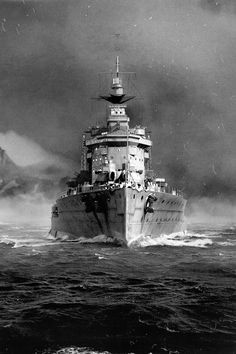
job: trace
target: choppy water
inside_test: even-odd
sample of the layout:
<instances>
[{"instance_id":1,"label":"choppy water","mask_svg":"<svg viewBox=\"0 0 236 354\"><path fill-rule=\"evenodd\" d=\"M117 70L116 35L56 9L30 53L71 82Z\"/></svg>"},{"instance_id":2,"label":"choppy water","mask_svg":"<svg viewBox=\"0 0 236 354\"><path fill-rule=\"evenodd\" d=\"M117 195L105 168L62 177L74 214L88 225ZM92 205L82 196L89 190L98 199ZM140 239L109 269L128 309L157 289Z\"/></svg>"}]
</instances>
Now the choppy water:
<instances>
[{"instance_id":1,"label":"choppy water","mask_svg":"<svg viewBox=\"0 0 236 354\"><path fill-rule=\"evenodd\" d=\"M47 235L48 228L5 224L0 224L0 353L9 353L65 354L72 353L176 353L236 353L236 264L235 260L236 242L236 229L235 225L205 227L201 225L189 226L187 233L160 237L155 240L142 237L138 238L129 248L116 247L112 244L100 243L82 244L78 242L56 242Z\"/></svg>"}]
</instances>

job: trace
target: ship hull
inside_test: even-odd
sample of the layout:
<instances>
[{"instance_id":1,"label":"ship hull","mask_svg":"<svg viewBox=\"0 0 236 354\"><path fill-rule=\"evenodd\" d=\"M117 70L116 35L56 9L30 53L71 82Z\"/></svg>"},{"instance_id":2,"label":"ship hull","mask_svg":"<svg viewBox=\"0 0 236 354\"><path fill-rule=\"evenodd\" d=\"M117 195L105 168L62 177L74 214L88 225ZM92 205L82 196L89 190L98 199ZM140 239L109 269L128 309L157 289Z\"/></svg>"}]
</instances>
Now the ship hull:
<instances>
[{"instance_id":1,"label":"ship hull","mask_svg":"<svg viewBox=\"0 0 236 354\"><path fill-rule=\"evenodd\" d=\"M181 196L174 195L167 193L144 191L125 187L112 190L98 190L66 196L58 199L53 209L51 230L50 233L56 237L66 236L70 239L85 238L93 238L99 235L105 235L122 241L126 243L130 243L140 235L155 237L164 234L170 234L176 232L184 231L184 210L186 202Z\"/></svg>"}]
</instances>

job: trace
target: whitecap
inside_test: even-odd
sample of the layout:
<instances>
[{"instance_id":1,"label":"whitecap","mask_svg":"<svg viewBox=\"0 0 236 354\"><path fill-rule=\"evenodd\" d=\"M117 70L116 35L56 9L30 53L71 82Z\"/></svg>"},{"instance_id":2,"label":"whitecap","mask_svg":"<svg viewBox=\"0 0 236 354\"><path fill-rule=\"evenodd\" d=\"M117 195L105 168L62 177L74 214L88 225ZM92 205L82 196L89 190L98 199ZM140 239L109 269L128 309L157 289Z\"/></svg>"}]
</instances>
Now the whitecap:
<instances>
[{"instance_id":1,"label":"whitecap","mask_svg":"<svg viewBox=\"0 0 236 354\"><path fill-rule=\"evenodd\" d=\"M128 246L131 247L136 247L159 246L166 246L181 247L185 246L192 247L198 247L203 248L213 244L212 240L204 235L204 237L199 236L199 234L194 238L193 239L193 234L188 234L185 232L178 232L180 233L175 233L168 235L164 234L157 236L147 236L142 234L138 236L138 237L134 239L129 241Z\"/></svg>"},{"instance_id":2,"label":"whitecap","mask_svg":"<svg viewBox=\"0 0 236 354\"><path fill-rule=\"evenodd\" d=\"M225 242L217 242L218 245L223 246L233 246L234 244L234 243L227 241L223 241Z\"/></svg>"},{"instance_id":3,"label":"whitecap","mask_svg":"<svg viewBox=\"0 0 236 354\"><path fill-rule=\"evenodd\" d=\"M175 333L173 332L177 333L178 331L170 328L167 326L166 325L166 330L169 332Z\"/></svg>"},{"instance_id":4,"label":"whitecap","mask_svg":"<svg viewBox=\"0 0 236 354\"><path fill-rule=\"evenodd\" d=\"M103 235L98 235L92 238L80 237L76 239L66 241L69 242L77 242L83 244L89 244L98 243L116 245L122 245L122 240L116 238L110 237L105 236L107 235L101 234Z\"/></svg>"},{"instance_id":5,"label":"whitecap","mask_svg":"<svg viewBox=\"0 0 236 354\"><path fill-rule=\"evenodd\" d=\"M91 349L90 349L86 347L65 347L67 348L63 348L53 353L54 354L110 354L110 352L106 351L98 351Z\"/></svg>"},{"instance_id":6,"label":"whitecap","mask_svg":"<svg viewBox=\"0 0 236 354\"><path fill-rule=\"evenodd\" d=\"M15 241L11 239L10 239L8 235L1 235L0 239L0 243L3 243L7 245L11 245L13 246L15 245Z\"/></svg>"},{"instance_id":7,"label":"whitecap","mask_svg":"<svg viewBox=\"0 0 236 354\"><path fill-rule=\"evenodd\" d=\"M2 234L0 237L0 243L11 244L13 245L13 248L26 247L40 247L44 246L53 245L54 243L44 235L37 235L37 237L33 237L27 234L21 235L16 235Z\"/></svg>"}]
</instances>

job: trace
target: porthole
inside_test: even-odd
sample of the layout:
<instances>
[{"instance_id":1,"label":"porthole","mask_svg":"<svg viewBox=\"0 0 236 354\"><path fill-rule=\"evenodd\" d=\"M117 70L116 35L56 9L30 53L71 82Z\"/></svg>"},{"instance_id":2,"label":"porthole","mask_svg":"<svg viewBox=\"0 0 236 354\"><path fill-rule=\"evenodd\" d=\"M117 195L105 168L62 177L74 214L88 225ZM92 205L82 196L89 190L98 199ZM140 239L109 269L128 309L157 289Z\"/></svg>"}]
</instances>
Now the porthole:
<instances>
[{"instance_id":1,"label":"porthole","mask_svg":"<svg viewBox=\"0 0 236 354\"><path fill-rule=\"evenodd\" d=\"M141 200L143 200L144 196L143 198L143 194L141 197Z\"/></svg>"},{"instance_id":2,"label":"porthole","mask_svg":"<svg viewBox=\"0 0 236 354\"><path fill-rule=\"evenodd\" d=\"M162 200L162 203L166 202L164 201L166 200Z\"/></svg>"},{"instance_id":3,"label":"porthole","mask_svg":"<svg viewBox=\"0 0 236 354\"><path fill-rule=\"evenodd\" d=\"M135 199L135 193L133 196L133 199Z\"/></svg>"}]
</instances>

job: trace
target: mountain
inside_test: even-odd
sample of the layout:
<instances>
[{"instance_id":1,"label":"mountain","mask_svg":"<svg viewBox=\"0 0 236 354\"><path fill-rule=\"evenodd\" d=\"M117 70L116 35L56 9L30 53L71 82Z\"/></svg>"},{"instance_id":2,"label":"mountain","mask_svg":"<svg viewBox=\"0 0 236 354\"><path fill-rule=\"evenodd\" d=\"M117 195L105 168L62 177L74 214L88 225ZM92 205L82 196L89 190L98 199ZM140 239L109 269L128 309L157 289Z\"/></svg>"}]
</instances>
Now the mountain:
<instances>
[{"instance_id":1,"label":"mountain","mask_svg":"<svg viewBox=\"0 0 236 354\"><path fill-rule=\"evenodd\" d=\"M22 167L15 164L13 160L8 156L6 151L0 147L0 197L9 197L17 195L30 193L37 192L45 194L49 198L54 196L56 191L58 191L58 187L59 181L55 176L57 171L52 166L50 170L48 166L44 168L41 164L37 165L37 164L27 167Z\"/></svg>"},{"instance_id":2,"label":"mountain","mask_svg":"<svg viewBox=\"0 0 236 354\"><path fill-rule=\"evenodd\" d=\"M5 151L5 150L0 147L0 180L2 179L7 180L10 178L16 177L17 176L22 173L23 173L22 169L13 162L10 158Z\"/></svg>"}]
</instances>

